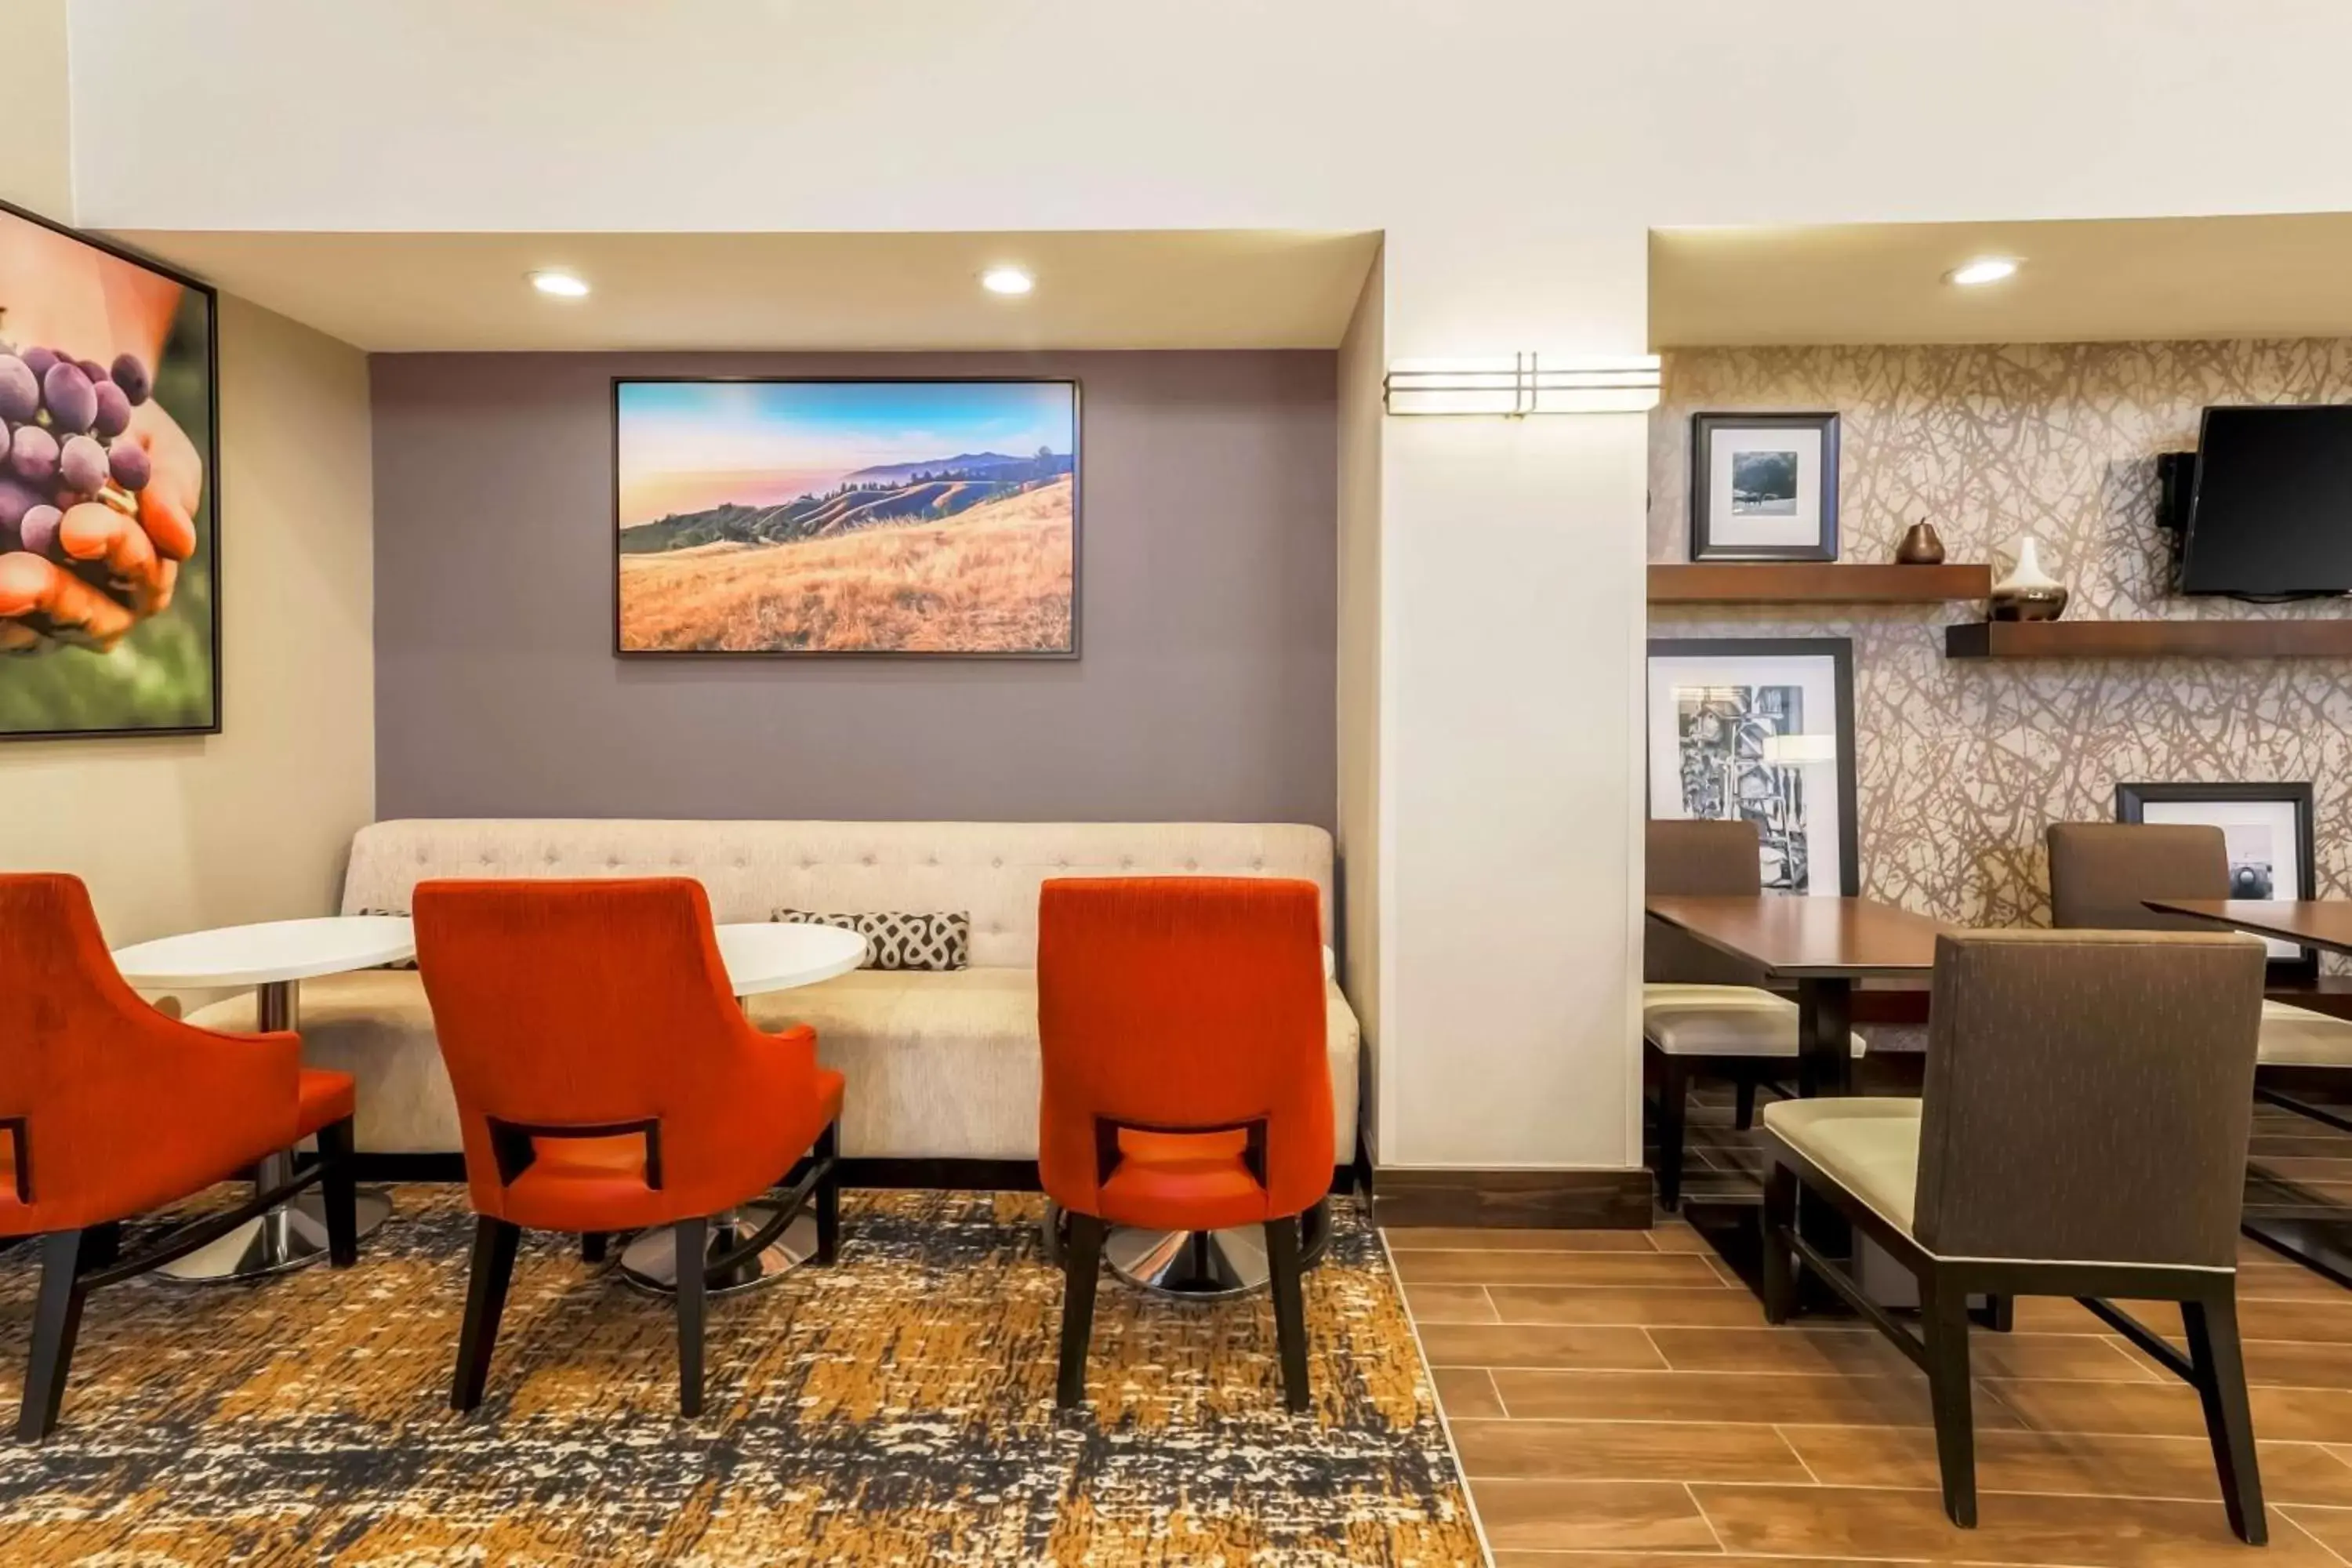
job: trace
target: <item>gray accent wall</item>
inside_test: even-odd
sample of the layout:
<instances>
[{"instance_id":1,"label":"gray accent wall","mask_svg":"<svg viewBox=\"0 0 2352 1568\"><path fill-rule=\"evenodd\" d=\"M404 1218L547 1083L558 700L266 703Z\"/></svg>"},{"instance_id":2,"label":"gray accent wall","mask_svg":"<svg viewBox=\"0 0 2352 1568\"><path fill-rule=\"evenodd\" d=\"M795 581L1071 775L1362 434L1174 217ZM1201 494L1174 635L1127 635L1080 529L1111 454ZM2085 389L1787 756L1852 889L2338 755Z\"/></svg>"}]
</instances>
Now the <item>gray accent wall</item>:
<instances>
[{"instance_id":1,"label":"gray accent wall","mask_svg":"<svg viewBox=\"0 0 2352 1568\"><path fill-rule=\"evenodd\" d=\"M1016 354L383 354L373 358L378 816L545 816L901 819L1289 821L1331 826L1336 819L1336 369L1328 351ZM614 658L611 379L624 374L1046 375L1082 382L1080 658L1076 661Z\"/></svg>"}]
</instances>

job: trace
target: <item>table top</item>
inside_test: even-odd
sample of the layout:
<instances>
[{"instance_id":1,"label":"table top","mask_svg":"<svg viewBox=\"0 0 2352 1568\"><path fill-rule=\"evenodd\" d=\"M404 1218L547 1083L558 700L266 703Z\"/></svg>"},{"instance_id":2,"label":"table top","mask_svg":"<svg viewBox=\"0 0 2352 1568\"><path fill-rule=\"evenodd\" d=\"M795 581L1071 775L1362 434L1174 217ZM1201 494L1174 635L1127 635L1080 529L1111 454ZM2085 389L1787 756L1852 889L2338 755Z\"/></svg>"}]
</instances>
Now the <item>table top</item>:
<instances>
[{"instance_id":1,"label":"table top","mask_svg":"<svg viewBox=\"0 0 2352 1568\"><path fill-rule=\"evenodd\" d=\"M784 990L814 984L855 970L865 961L866 940L856 932L832 926L770 921L720 924L714 929L733 994L740 997Z\"/></svg>"},{"instance_id":2,"label":"table top","mask_svg":"<svg viewBox=\"0 0 2352 1568\"><path fill-rule=\"evenodd\" d=\"M265 922L184 933L119 949L112 956L124 979L135 988L152 990L188 987L237 987L285 982L368 968L415 957L412 921L402 916L340 916Z\"/></svg>"},{"instance_id":3,"label":"table top","mask_svg":"<svg viewBox=\"0 0 2352 1568\"><path fill-rule=\"evenodd\" d=\"M2183 915L2229 928L2341 953L2352 953L2352 900L2147 900L2146 906L2159 912Z\"/></svg>"},{"instance_id":4,"label":"table top","mask_svg":"<svg viewBox=\"0 0 2352 1568\"><path fill-rule=\"evenodd\" d=\"M1644 901L1647 913L1711 947L1757 964L1778 978L1874 978L1932 972L1939 923L1897 907L1863 899L1769 894L1747 897L1650 897Z\"/></svg>"}]
</instances>

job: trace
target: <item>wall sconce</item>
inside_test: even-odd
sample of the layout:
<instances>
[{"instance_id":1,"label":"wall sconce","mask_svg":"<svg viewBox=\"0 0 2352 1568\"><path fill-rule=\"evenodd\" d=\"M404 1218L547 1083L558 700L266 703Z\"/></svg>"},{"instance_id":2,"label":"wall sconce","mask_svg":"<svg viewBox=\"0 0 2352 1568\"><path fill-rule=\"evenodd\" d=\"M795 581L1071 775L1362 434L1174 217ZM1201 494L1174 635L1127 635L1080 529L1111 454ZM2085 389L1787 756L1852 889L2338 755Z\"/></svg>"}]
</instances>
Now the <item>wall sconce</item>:
<instances>
[{"instance_id":1,"label":"wall sconce","mask_svg":"<svg viewBox=\"0 0 2352 1568\"><path fill-rule=\"evenodd\" d=\"M1655 354L1601 357L1576 356L1545 359L1528 353L1475 358L1400 360L1390 366L1384 381L1384 405L1388 414L1399 416L1495 416L1522 417L1529 415L1643 413L1657 405L1662 378L1661 361Z\"/></svg>"}]
</instances>

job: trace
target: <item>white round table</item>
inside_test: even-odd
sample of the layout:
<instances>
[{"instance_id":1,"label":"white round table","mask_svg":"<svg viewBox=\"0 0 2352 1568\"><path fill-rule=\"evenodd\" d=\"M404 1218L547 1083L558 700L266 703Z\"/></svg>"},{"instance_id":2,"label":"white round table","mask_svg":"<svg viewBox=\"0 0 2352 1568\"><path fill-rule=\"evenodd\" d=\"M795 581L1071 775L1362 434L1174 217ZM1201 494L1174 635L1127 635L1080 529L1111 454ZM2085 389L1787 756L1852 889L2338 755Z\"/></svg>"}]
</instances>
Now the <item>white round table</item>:
<instances>
[{"instance_id":1,"label":"white round table","mask_svg":"<svg viewBox=\"0 0 2352 1568\"><path fill-rule=\"evenodd\" d=\"M123 978L137 990L256 987L257 1028L264 1033L298 1028L297 984L301 980L406 961L415 955L412 922L404 916L353 916L275 921L187 933L125 947L111 955ZM168 1278L194 1283L247 1279L303 1266L326 1254L327 1237L321 1200L312 1192L261 1215L157 1271ZM359 1194L360 1235L366 1236L381 1226L392 1208L387 1195L372 1188ZM294 1174L290 1149L266 1156L257 1173L257 1185L263 1192L281 1184Z\"/></svg>"},{"instance_id":2,"label":"white round table","mask_svg":"<svg viewBox=\"0 0 2352 1568\"><path fill-rule=\"evenodd\" d=\"M857 969L866 958L866 940L856 932L830 926L785 922L719 924L715 933L732 991L739 999L815 984ZM815 1252L814 1216L803 1213L770 1245L735 1268L726 1279L707 1284L709 1295L733 1293L772 1281ZM644 1289L661 1294L674 1293L677 1273L674 1230L665 1226L641 1233L621 1254L623 1277ZM773 1218L773 1209L755 1203L712 1218L706 1257L719 1258L751 1237Z\"/></svg>"}]
</instances>

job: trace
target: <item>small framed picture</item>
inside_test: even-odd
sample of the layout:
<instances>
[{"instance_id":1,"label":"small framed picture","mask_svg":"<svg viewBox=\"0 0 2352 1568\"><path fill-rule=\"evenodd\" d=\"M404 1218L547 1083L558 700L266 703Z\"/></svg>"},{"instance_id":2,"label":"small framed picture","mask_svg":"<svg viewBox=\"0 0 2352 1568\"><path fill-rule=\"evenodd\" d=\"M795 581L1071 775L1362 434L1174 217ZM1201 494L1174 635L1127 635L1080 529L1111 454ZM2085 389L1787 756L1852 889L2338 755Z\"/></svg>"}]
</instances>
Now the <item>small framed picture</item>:
<instances>
[{"instance_id":1,"label":"small framed picture","mask_svg":"<svg viewBox=\"0 0 2352 1568\"><path fill-rule=\"evenodd\" d=\"M1699 412L1692 416L1690 558L1694 561L1835 561L1838 556L1839 415L1832 413L1755 414Z\"/></svg>"},{"instance_id":2,"label":"small framed picture","mask_svg":"<svg viewBox=\"0 0 2352 1568\"><path fill-rule=\"evenodd\" d=\"M1648 646L1648 816L1654 819L1747 819L1758 825L1763 886L1767 892L1837 897L1859 894L1852 641L1844 637L1653 639Z\"/></svg>"},{"instance_id":3,"label":"small framed picture","mask_svg":"<svg viewBox=\"0 0 2352 1568\"><path fill-rule=\"evenodd\" d=\"M2296 900L2315 898L2313 786L2308 783L2123 783L2116 789L2116 817L2122 823L2213 825L2223 831L2230 868L2229 899ZM2273 977L2315 974L2318 962L2315 951L2274 940L2266 942Z\"/></svg>"}]
</instances>

